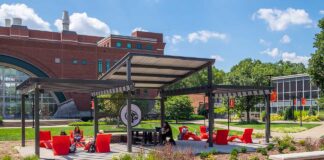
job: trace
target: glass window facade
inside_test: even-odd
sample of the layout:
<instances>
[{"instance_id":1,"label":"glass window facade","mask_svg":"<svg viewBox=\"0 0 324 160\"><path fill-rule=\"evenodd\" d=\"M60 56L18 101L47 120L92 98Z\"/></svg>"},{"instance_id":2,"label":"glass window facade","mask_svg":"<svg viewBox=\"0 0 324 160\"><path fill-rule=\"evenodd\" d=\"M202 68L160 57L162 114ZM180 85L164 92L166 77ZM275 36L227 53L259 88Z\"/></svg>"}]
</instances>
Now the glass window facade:
<instances>
[{"instance_id":1,"label":"glass window facade","mask_svg":"<svg viewBox=\"0 0 324 160\"><path fill-rule=\"evenodd\" d=\"M122 46L122 42L116 42L116 46L117 48L121 48Z\"/></svg>"},{"instance_id":2,"label":"glass window facade","mask_svg":"<svg viewBox=\"0 0 324 160\"><path fill-rule=\"evenodd\" d=\"M108 59L106 59L106 70L107 72L110 68L110 60Z\"/></svg>"},{"instance_id":3,"label":"glass window facade","mask_svg":"<svg viewBox=\"0 0 324 160\"><path fill-rule=\"evenodd\" d=\"M86 65L87 64L87 60L85 59L84 58L81 62L81 64Z\"/></svg>"},{"instance_id":4,"label":"glass window facade","mask_svg":"<svg viewBox=\"0 0 324 160\"><path fill-rule=\"evenodd\" d=\"M78 60L77 59L73 59L72 62L72 64L78 64Z\"/></svg>"},{"instance_id":5,"label":"glass window facade","mask_svg":"<svg viewBox=\"0 0 324 160\"><path fill-rule=\"evenodd\" d=\"M132 44L131 43L127 43L127 46L126 46L128 49L132 48Z\"/></svg>"},{"instance_id":6,"label":"glass window facade","mask_svg":"<svg viewBox=\"0 0 324 160\"><path fill-rule=\"evenodd\" d=\"M149 45L146 46L146 49L149 50L153 50L153 46L149 44Z\"/></svg>"},{"instance_id":7,"label":"glass window facade","mask_svg":"<svg viewBox=\"0 0 324 160\"><path fill-rule=\"evenodd\" d=\"M98 61L98 73L102 73L103 72L102 69L102 60L100 58Z\"/></svg>"},{"instance_id":8,"label":"glass window facade","mask_svg":"<svg viewBox=\"0 0 324 160\"><path fill-rule=\"evenodd\" d=\"M276 108L273 110L278 110L285 107L289 107L293 106L293 100L294 98L298 98L298 106L300 103L300 99L302 98L306 98L307 100L305 107L304 105L305 108L314 107L318 107L315 99L319 98L319 89L311 83L311 78L307 75L299 75L293 76L293 75L286 78L278 78L274 77L275 80L272 80L272 84L275 89L277 92L277 101L271 103L271 107Z\"/></svg>"},{"instance_id":9,"label":"glass window facade","mask_svg":"<svg viewBox=\"0 0 324 160\"><path fill-rule=\"evenodd\" d=\"M142 49L142 44L141 43L137 43L136 46L137 49Z\"/></svg>"},{"instance_id":10,"label":"glass window facade","mask_svg":"<svg viewBox=\"0 0 324 160\"><path fill-rule=\"evenodd\" d=\"M25 80L30 77L30 76L22 72L15 69L3 66L0 66L0 115L5 119L20 119L21 115L21 95L16 92L16 87ZM40 95L40 107L41 111L40 118L49 118L53 116L57 109L57 100L53 97L51 93L46 92ZM29 97L26 101L26 118L32 119L32 95L29 95Z\"/></svg>"}]
</instances>

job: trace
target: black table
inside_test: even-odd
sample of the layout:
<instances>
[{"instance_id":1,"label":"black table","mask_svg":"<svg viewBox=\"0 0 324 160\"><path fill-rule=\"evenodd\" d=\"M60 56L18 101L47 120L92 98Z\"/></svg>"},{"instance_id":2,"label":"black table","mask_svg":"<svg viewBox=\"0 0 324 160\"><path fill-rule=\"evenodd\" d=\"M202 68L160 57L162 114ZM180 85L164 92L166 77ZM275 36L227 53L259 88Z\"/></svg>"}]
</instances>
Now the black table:
<instances>
[{"instance_id":1,"label":"black table","mask_svg":"<svg viewBox=\"0 0 324 160\"><path fill-rule=\"evenodd\" d=\"M160 130L154 129L149 129L135 128L133 129L132 130L132 142L133 144L137 144L140 143L142 145L157 145L159 143L160 139L160 134L161 136Z\"/></svg>"}]
</instances>

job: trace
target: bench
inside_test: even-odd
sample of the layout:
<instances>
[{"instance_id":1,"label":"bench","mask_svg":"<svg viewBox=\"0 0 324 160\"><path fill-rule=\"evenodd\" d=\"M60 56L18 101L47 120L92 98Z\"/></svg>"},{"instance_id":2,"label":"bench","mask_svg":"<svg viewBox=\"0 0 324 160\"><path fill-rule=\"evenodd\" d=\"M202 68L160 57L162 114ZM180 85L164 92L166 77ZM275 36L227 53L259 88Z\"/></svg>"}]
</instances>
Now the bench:
<instances>
[{"instance_id":1,"label":"bench","mask_svg":"<svg viewBox=\"0 0 324 160\"><path fill-rule=\"evenodd\" d=\"M285 154L271 155L270 154L269 159L274 160L308 160L312 159L313 160L318 160L316 159L320 160L324 159L324 151L315 151L311 152L307 152L297 153Z\"/></svg>"}]
</instances>

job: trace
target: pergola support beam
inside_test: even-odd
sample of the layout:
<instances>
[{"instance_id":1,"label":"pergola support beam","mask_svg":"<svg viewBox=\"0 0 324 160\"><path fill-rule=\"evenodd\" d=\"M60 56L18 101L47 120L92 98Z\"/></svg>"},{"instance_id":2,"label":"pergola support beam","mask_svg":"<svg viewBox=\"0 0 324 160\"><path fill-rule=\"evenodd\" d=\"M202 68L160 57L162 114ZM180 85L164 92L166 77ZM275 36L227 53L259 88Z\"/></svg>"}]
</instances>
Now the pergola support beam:
<instances>
[{"instance_id":1,"label":"pergola support beam","mask_svg":"<svg viewBox=\"0 0 324 160\"><path fill-rule=\"evenodd\" d=\"M94 109L92 110L94 110L93 114L94 128L94 135L95 139L96 139L99 128L98 127L98 115L99 109L98 104L98 100L96 96L93 97L94 105Z\"/></svg>"},{"instance_id":2,"label":"pergola support beam","mask_svg":"<svg viewBox=\"0 0 324 160\"><path fill-rule=\"evenodd\" d=\"M21 97L21 127L22 125L21 136L22 136L21 139L21 146L24 147L25 147L25 105L26 95L22 94Z\"/></svg>"},{"instance_id":3,"label":"pergola support beam","mask_svg":"<svg viewBox=\"0 0 324 160\"><path fill-rule=\"evenodd\" d=\"M208 108L208 113L209 129L209 137L208 139L209 147L213 147L213 138L214 122L214 104L213 100L214 100L213 94L212 83L212 67L210 64L207 68L208 76Z\"/></svg>"},{"instance_id":4,"label":"pergola support beam","mask_svg":"<svg viewBox=\"0 0 324 160\"><path fill-rule=\"evenodd\" d=\"M35 121L35 155L39 157L40 155L40 144L39 133L40 129L39 116L39 102L40 92L38 87L36 83L34 98L34 105L35 105L34 109Z\"/></svg>"},{"instance_id":5,"label":"pergola support beam","mask_svg":"<svg viewBox=\"0 0 324 160\"><path fill-rule=\"evenodd\" d=\"M266 127L265 131L266 143L269 143L270 141L271 132L270 129L270 120L271 122L270 117L270 96L269 94L265 94L264 97L265 97L266 111L266 119L265 117L266 123Z\"/></svg>"},{"instance_id":6,"label":"pergola support beam","mask_svg":"<svg viewBox=\"0 0 324 160\"><path fill-rule=\"evenodd\" d=\"M132 120L131 113L131 90L128 90L127 95L127 150L128 152L132 152L132 133L131 129L132 131L131 120ZM126 64L127 70L127 81L130 82L131 82L131 58L130 56L127 60Z\"/></svg>"}]
</instances>

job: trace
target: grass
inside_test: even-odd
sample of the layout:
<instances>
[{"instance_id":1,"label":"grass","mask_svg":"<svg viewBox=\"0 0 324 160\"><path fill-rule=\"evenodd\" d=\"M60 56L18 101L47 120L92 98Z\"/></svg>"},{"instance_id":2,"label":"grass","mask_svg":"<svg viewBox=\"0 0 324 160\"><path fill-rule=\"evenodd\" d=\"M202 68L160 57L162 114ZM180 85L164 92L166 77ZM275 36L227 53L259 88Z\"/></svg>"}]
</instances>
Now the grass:
<instances>
[{"instance_id":1,"label":"grass","mask_svg":"<svg viewBox=\"0 0 324 160\"><path fill-rule=\"evenodd\" d=\"M305 122L301 128L299 125L299 123L271 123L271 131L277 132L288 133L294 133L299 132L310 129L314 127L321 125L319 124L311 124L307 123L306 125ZM251 128L259 130L264 130L265 128L265 123L253 124L242 124L238 122L231 122L230 125L231 126L245 128ZM224 124L222 125L227 125L227 122L215 122L217 123Z\"/></svg>"},{"instance_id":2,"label":"grass","mask_svg":"<svg viewBox=\"0 0 324 160\"><path fill-rule=\"evenodd\" d=\"M13 141L20 140L21 138L21 128L0 128L0 141ZM199 134L199 124L183 123L174 124L176 123L170 123L170 124L172 128L174 138L177 139L177 137L179 133L179 129L178 128L183 125L184 125L188 126L189 130L189 131L196 132ZM74 127L73 126L65 127L58 127L52 126L54 127L41 127L41 130L50 130L52 135L59 135L62 130L67 131L65 132L69 133L69 131L74 129ZM126 130L125 126L121 125L119 126L122 126L118 128L114 125L100 125L98 130L102 130L110 132L114 131L115 132L125 132ZM155 129L155 127L159 127L161 123L157 122L153 121L153 122L149 121L151 122L143 122L135 128ZM93 137L93 126L80 126L80 127L84 132L84 136L87 137ZM32 128L26 128L26 139L29 140L34 139L34 129ZM230 135L236 134L242 134L242 132L232 130L234 131L230 131ZM214 130L219 129L218 127Z\"/></svg>"}]
</instances>

